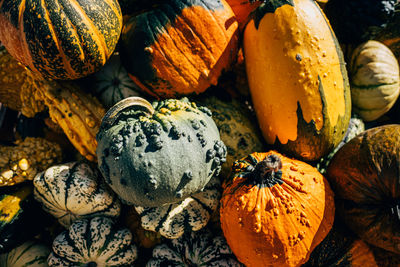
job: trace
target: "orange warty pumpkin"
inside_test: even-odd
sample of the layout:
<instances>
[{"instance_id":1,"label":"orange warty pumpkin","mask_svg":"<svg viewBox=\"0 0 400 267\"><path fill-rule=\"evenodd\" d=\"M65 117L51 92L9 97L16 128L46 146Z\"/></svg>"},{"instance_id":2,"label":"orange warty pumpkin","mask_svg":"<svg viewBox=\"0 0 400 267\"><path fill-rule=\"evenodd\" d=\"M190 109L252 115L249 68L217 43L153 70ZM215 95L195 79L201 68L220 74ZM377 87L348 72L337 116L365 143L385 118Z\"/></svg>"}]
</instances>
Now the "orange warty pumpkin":
<instances>
[{"instance_id":1,"label":"orange warty pumpkin","mask_svg":"<svg viewBox=\"0 0 400 267\"><path fill-rule=\"evenodd\" d=\"M326 236L332 227L335 209L333 193L326 179L313 167L303 162L288 158L274 151L264 153L254 153L234 163L230 180L225 183L220 212L222 229L230 247L239 260L247 266L299 266L307 261L312 251Z\"/></svg>"}]
</instances>

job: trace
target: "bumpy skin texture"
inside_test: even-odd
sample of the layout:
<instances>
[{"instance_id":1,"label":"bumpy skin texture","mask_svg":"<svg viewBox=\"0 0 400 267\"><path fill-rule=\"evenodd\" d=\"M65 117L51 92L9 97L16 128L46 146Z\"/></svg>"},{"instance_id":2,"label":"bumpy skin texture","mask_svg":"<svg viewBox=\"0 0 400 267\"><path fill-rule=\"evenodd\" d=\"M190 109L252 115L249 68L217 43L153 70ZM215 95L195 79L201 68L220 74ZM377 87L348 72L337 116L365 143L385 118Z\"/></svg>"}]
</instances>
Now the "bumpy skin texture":
<instances>
[{"instance_id":1,"label":"bumpy skin texture","mask_svg":"<svg viewBox=\"0 0 400 267\"><path fill-rule=\"evenodd\" d=\"M73 221L78 219L89 218L97 216L104 216L116 218L120 215L121 205L117 197L104 183L100 173L95 165L82 161L84 162L75 162L54 166L41 173L36 176L33 182L35 187L34 194L36 200L42 204L43 209L58 219L59 223L65 227L69 227Z\"/></svg>"},{"instance_id":2,"label":"bumpy skin texture","mask_svg":"<svg viewBox=\"0 0 400 267\"><path fill-rule=\"evenodd\" d=\"M10 252L0 255L0 267L17 267L21 266L26 267L32 266L33 267L48 267L47 263L47 259L50 253L50 248L42 244L38 243L34 241L27 241L21 245L11 250Z\"/></svg>"},{"instance_id":3,"label":"bumpy skin texture","mask_svg":"<svg viewBox=\"0 0 400 267\"><path fill-rule=\"evenodd\" d=\"M31 70L40 73L46 77L56 79L77 79L94 72L104 65L116 47L122 27L122 14L117 0L91 0L70 2L65 0L57 1L51 0L45 1L33 0L4 1L0 2L0 39L12 56Z\"/></svg>"},{"instance_id":4,"label":"bumpy skin texture","mask_svg":"<svg viewBox=\"0 0 400 267\"><path fill-rule=\"evenodd\" d=\"M400 243L399 202L400 198L399 181L400 159L400 125L386 125L367 130L353 139L342 147L334 156L327 170L327 176L335 192L337 200L337 211L348 227L356 233L365 241L371 244L393 252L400 253Z\"/></svg>"},{"instance_id":5,"label":"bumpy skin texture","mask_svg":"<svg viewBox=\"0 0 400 267\"><path fill-rule=\"evenodd\" d=\"M273 150L265 153L254 153L243 159L236 161L232 169L231 179L227 180L224 187L220 210L221 226L225 237L230 247L239 260L247 266L299 266L307 261L311 252L327 235L333 224L335 207L333 193L327 181L315 168L298 160L287 158ZM269 160L274 159L273 163L277 165L275 170L265 168L265 159Z\"/></svg>"},{"instance_id":6,"label":"bumpy skin texture","mask_svg":"<svg viewBox=\"0 0 400 267\"><path fill-rule=\"evenodd\" d=\"M223 70L229 68L236 56L239 43L239 36L238 24L234 14L229 5L223 0L164 0L158 5L148 11L132 17L125 25L121 37L121 51L122 61L128 72L141 89L150 95L162 98L173 98L194 93L199 94L212 85L216 85Z\"/></svg>"},{"instance_id":7,"label":"bumpy skin texture","mask_svg":"<svg viewBox=\"0 0 400 267\"><path fill-rule=\"evenodd\" d=\"M36 174L55 164L60 163L62 159L61 149L59 145L55 143L53 143L41 138L37 138L27 137L24 141L20 140L16 141L15 146L0 146L0 186L10 186L28 180L33 180Z\"/></svg>"},{"instance_id":8,"label":"bumpy skin texture","mask_svg":"<svg viewBox=\"0 0 400 267\"><path fill-rule=\"evenodd\" d=\"M206 186L203 191L192 195L180 202L159 207L147 208L135 206L136 210L141 217L142 227L147 230L158 232L163 236L170 239L175 239L190 231L197 231L203 228L208 222L212 214L217 208L221 196L219 179L214 176Z\"/></svg>"},{"instance_id":9,"label":"bumpy skin texture","mask_svg":"<svg viewBox=\"0 0 400 267\"><path fill-rule=\"evenodd\" d=\"M214 175L218 175L221 169L221 164L226 161L226 147L220 139L218 130L211 116L211 111L204 107L197 108L196 104L185 98L181 100L172 99L152 103L155 111L153 115L145 112L141 106L134 105L123 109L118 112L111 124L103 120L101 128L97 137L98 142L97 153L99 167L106 181L117 194L125 201L131 204L146 207L156 207L169 203L176 203L203 189Z\"/></svg>"},{"instance_id":10,"label":"bumpy skin texture","mask_svg":"<svg viewBox=\"0 0 400 267\"><path fill-rule=\"evenodd\" d=\"M275 145L284 153L305 161L314 161L319 159L330 152L342 139L348 126L351 113L350 89L343 55L336 38L330 26L323 13L314 1L306 0L276 0L263 3L255 12L252 20L247 24L244 34L243 42L246 67L250 90L254 106L260 127L267 143Z\"/></svg>"},{"instance_id":11,"label":"bumpy skin texture","mask_svg":"<svg viewBox=\"0 0 400 267\"><path fill-rule=\"evenodd\" d=\"M111 219L103 217L96 217L89 220L84 219L76 221L70 226L69 230L64 232L57 236L53 242L52 251L48 259L48 263L50 267L85 266L84 264L95 263L100 267L109 267L113 266L126 267L131 266L137 257L137 248L132 242L132 235L128 229L122 228L118 228Z\"/></svg>"},{"instance_id":12,"label":"bumpy skin texture","mask_svg":"<svg viewBox=\"0 0 400 267\"><path fill-rule=\"evenodd\" d=\"M213 236L206 228L197 232L190 232L177 239L170 240L154 248L153 251L152 257L145 267L177 266L209 266L215 267L219 266L224 267L244 267L235 257L227 244L225 239L221 236Z\"/></svg>"}]
</instances>

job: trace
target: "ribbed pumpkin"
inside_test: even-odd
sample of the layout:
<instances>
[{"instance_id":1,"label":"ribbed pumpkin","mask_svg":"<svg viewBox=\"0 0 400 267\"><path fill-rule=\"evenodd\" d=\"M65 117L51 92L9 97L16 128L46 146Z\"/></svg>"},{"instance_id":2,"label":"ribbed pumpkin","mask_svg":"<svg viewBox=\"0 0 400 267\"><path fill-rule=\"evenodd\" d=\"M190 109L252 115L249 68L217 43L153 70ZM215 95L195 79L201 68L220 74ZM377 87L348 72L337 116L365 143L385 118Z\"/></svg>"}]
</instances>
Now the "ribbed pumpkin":
<instances>
[{"instance_id":1,"label":"ribbed pumpkin","mask_svg":"<svg viewBox=\"0 0 400 267\"><path fill-rule=\"evenodd\" d=\"M40 73L44 76L56 79L74 79L83 77L100 69L111 55L118 41L122 26L122 14L117 0L58 1L50 0L42 1L29 0L25 1L0 1L0 39L2 43L13 57L33 71Z\"/></svg>"},{"instance_id":2,"label":"ribbed pumpkin","mask_svg":"<svg viewBox=\"0 0 400 267\"><path fill-rule=\"evenodd\" d=\"M47 263L47 259L50 253L50 249L46 246L35 241L28 241L17 247L11 250L10 252L0 255L0 267L48 267Z\"/></svg>"},{"instance_id":3,"label":"ribbed pumpkin","mask_svg":"<svg viewBox=\"0 0 400 267\"><path fill-rule=\"evenodd\" d=\"M400 160L400 125L386 125L370 129L357 136L347 143L336 153L328 167L327 176L336 194L338 213L350 229L359 235L362 239L371 244L396 253L400 254L400 197L399 182Z\"/></svg>"},{"instance_id":4,"label":"ribbed pumpkin","mask_svg":"<svg viewBox=\"0 0 400 267\"><path fill-rule=\"evenodd\" d=\"M313 167L300 161L288 158L274 151L263 153L253 153L246 157L235 162L232 168L231 178L225 184L220 208L221 226L225 237L230 247L239 260L247 266L299 266L307 261L312 251L326 236L332 227L335 209L333 192L325 178Z\"/></svg>"},{"instance_id":5,"label":"ribbed pumpkin","mask_svg":"<svg viewBox=\"0 0 400 267\"><path fill-rule=\"evenodd\" d=\"M223 69L228 68L236 57L238 46L238 24L230 6L223 0L165 0L150 11L134 16L126 23L122 32L121 53L122 62L134 81L148 94L164 98L172 98L193 93L199 94L212 85L216 84Z\"/></svg>"},{"instance_id":6,"label":"ribbed pumpkin","mask_svg":"<svg viewBox=\"0 0 400 267\"><path fill-rule=\"evenodd\" d=\"M78 219L95 217L96 216L104 216L116 218L120 215L121 205L116 195L106 186L100 173L96 166L84 161L80 162L74 162L53 166L36 176L33 182L35 188L34 193L35 199L42 204L43 209L58 219L59 223L65 227L70 226L72 222Z\"/></svg>"},{"instance_id":7,"label":"ribbed pumpkin","mask_svg":"<svg viewBox=\"0 0 400 267\"><path fill-rule=\"evenodd\" d=\"M221 169L221 165L226 161L226 147L220 139L218 130L211 116L211 111L204 107L197 108L197 105L186 98L180 100L172 99L156 102L152 105L143 98L127 98L113 106L107 113L103 119L101 128L97 136L98 143L97 152L99 167L106 181L111 187L122 199L130 204L145 207L159 207L165 204L180 202L189 196L203 189L212 177L218 175Z\"/></svg>"},{"instance_id":8,"label":"ribbed pumpkin","mask_svg":"<svg viewBox=\"0 0 400 267\"><path fill-rule=\"evenodd\" d=\"M245 28L247 22L249 21L251 12L255 10L261 3L261 1L245 0L226 0L227 2L231 7L234 13L239 24L239 27L241 30Z\"/></svg>"},{"instance_id":9,"label":"ribbed pumpkin","mask_svg":"<svg viewBox=\"0 0 400 267\"><path fill-rule=\"evenodd\" d=\"M358 46L353 52L351 60L349 63L349 70L351 90L351 96L353 111L359 115L364 121L371 121L377 119L387 112L395 104L400 92L400 84L399 65L397 60L388 47L381 43L376 41L371 40Z\"/></svg>"},{"instance_id":10,"label":"ribbed pumpkin","mask_svg":"<svg viewBox=\"0 0 400 267\"><path fill-rule=\"evenodd\" d=\"M246 67L251 95L261 130L267 143L276 145L286 153L303 160L310 161L316 160L327 154L342 140L348 125L351 111L350 94L346 69L341 50L329 24L319 7L314 1L306 0L277 0L264 2L255 12L252 20L248 23L244 33L244 51Z\"/></svg>"}]
</instances>

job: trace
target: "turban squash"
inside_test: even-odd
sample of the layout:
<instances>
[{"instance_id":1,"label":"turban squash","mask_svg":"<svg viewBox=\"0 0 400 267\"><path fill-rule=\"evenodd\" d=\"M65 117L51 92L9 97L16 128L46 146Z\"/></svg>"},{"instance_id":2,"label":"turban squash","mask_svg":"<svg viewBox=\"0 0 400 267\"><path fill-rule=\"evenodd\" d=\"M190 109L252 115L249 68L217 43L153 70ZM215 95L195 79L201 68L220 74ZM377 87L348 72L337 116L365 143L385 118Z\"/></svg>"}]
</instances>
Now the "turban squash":
<instances>
[{"instance_id":1,"label":"turban squash","mask_svg":"<svg viewBox=\"0 0 400 267\"><path fill-rule=\"evenodd\" d=\"M220 214L222 231L230 247L239 260L247 266L299 266L307 261L311 252L326 236L332 227L335 209L333 192L325 178L320 174L316 168L297 160L287 158L273 150L266 153L254 153L234 163L230 179L225 184L221 202Z\"/></svg>"},{"instance_id":2,"label":"turban squash","mask_svg":"<svg viewBox=\"0 0 400 267\"><path fill-rule=\"evenodd\" d=\"M78 79L96 71L103 66L114 50L118 41L122 27L122 14L117 0L60 1L50 0L43 1L31 0L0 1L0 40L12 56L24 65L33 71L41 73L43 76L56 79Z\"/></svg>"},{"instance_id":3,"label":"turban squash","mask_svg":"<svg viewBox=\"0 0 400 267\"><path fill-rule=\"evenodd\" d=\"M122 33L121 52L122 62L133 80L147 93L153 96L165 98L172 98L193 93L199 94L212 85L216 84L223 69L229 67L237 55L238 43L238 24L234 14L225 0L165 0L151 10L132 17L124 26Z\"/></svg>"},{"instance_id":4,"label":"turban squash","mask_svg":"<svg viewBox=\"0 0 400 267\"><path fill-rule=\"evenodd\" d=\"M251 95L260 126L267 143L276 145L287 154L306 161L312 161L317 160L328 153L342 140L349 122L351 110L349 83L341 49L329 24L319 7L314 1L306 0L277 0L266 2L256 9L252 20L247 24L244 34L244 47L245 61Z\"/></svg>"}]
</instances>

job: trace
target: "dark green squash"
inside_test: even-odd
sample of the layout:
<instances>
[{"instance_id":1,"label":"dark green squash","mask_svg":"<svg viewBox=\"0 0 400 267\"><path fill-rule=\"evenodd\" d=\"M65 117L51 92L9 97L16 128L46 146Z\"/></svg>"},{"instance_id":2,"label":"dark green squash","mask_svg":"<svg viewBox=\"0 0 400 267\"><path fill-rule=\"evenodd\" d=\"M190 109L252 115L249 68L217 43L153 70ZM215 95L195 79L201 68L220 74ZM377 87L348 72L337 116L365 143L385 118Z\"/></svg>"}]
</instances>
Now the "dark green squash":
<instances>
[{"instance_id":1,"label":"dark green squash","mask_svg":"<svg viewBox=\"0 0 400 267\"><path fill-rule=\"evenodd\" d=\"M0 1L0 40L10 54L26 67L47 77L58 79L76 79L95 72L104 65L115 49L122 27L122 14L117 0L80 0L74 1L62 0L58 1L52 0L41 1L35 0L30 0L20 1Z\"/></svg>"},{"instance_id":2,"label":"dark green squash","mask_svg":"<svg viewBox=\"0 0 400 267\"><path fill-rule=\"evenodd\" d=\"M153 106L144 99L137 97L132 97L119 102L109 110L103 119L100 131L97 136L98 143L97 154L99 167L106 181L122 200L134 205L145 207L157 207L169 203L175 203L181 201L187 197L202 190L214 175L218 175L221 169L221 164L226 161L226 148L220 137L218 130L211 116L211 111L204 107L197 108L196 104L185 98L179 100L171 99L153 103Z\"/></svg>"}]
</instances>

